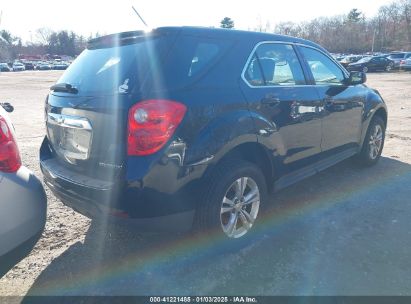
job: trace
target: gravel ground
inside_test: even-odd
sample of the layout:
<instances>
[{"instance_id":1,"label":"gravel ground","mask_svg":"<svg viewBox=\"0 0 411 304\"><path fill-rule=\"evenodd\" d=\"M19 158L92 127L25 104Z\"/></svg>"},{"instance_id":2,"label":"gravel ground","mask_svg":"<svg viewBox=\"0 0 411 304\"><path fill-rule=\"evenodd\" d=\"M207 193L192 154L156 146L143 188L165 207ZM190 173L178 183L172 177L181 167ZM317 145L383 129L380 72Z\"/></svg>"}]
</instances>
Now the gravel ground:
<instances>
[{"instance_id":1,"label":"gravel ground","mask_svg":"<svg viewBox=\"0 0 411 304\"><path fill-rule=\"evenodd\" d=\"M186 236L139 234L93 222L66 207L46 189L49 207L46 227L42 237L30 255L22 261L0 280L0 296L49 295L182 295L202 294L293 295L411 295L411 186L411 73L370 73L368 82L370 86L379 90L390 108L386 144L381 162L373 168L359 169L350 161L346 161L315 176L277 193L272 199L276 204L265 217L257 240L243 249L230 253L219 251L225 244L212 236L200 236L194 239ZM49 87L57 80L61 72L26 71L21 73L0 73L0 101L10 102L16 107L11 117L15 125L24 164L41 177L38 161L38 150L45 132L43 120L43 103Z\"/></svg>"}]
</instances>

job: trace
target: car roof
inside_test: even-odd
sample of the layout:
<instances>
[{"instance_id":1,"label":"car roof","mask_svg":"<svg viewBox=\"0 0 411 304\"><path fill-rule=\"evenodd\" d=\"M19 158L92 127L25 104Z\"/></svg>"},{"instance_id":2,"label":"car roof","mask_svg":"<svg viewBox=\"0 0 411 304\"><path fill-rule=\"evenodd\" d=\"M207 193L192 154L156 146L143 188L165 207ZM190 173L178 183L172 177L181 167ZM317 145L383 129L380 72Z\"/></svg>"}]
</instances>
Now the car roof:
<instances>
[{"instance_id":1,"label":"car roof","mask_svg":"<svg viewBox=\"0 0 411 304\"><path fill-rule=\"evenodd\" d=\"M270 33L266 33L249 31L231 29L213 28L203 27L183 26L179 27L174 26L170 27L161 27L154 29L150 32L146 33L142 31L124 32L100 37L89 41L90 44L102 40L116 36L122 39L130 39L133 35L137 36L141 36L145 34L159 34L166 33L170 34L177 33L196 36L200 36L217 39L248 40L252 43L256 43L270 41L286 42L310 46L321 50L326 51L323 47L313 42L303 39L289 36Z\"/></svg>"},{"instance_id":2,"label":"car roof","mask_svg":"<svg viewBox=\"0 0 411 304\"><path fill-rule=\"evenodd\" d=\"M303 39L284 35L280 35L272 33L268 33L249 31L230 29L215 28L199 27L195 27L185 26L183 27L167 27L159 28L158 30L166 29L173 30L181 30L185 34L201 35L218 38L239 39L246 39L264 41L272 41L287 42L301 44L310 46L318 48L324 50L324 48L313 42Z\"/></svg>"}]
</instances>

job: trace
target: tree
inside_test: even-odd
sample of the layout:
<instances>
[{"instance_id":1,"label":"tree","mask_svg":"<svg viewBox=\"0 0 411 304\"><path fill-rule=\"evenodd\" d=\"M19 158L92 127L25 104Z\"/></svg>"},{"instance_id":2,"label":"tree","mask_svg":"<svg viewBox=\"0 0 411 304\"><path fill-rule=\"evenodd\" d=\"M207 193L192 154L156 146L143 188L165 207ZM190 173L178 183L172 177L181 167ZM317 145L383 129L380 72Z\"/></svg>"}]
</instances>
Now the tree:
<instances>
[{"instance_id":1,"label":"tree","mask_svg":"<svg viewBox=\"0 0 411 304\"><path fill-rule=\"evenodd\" d=\"M44 27L36 30L36 34L37 38L41 44L46 45L48 45L50 40L50 36L51 36L53 32L50 28L46 28Z\"/></svg>"},{"instance_id":2,"label":"tree","mask_svg":"<svg viewBox=\"0 0 411 304\"><path fill-rule=\"evenodd\" d=\"M353 8L349 13L347 17L348 22L354 23L358 23L361 19L362 12L360 12L357 8Z\"/></svg>"},{"instance_id":3,"label":"tree","mask_svg":"<svg viewBox=\"0 0 411 304\"><path fill-rule=\"evenodd\" d=\"M0 32L0 36L4 39L1 40L8 42L7 43L11 45L12 44L18 40L18 38L14 37L11 33L5 30L1 30Z\"/></svg>"},{"instance_id":4,"label":"tree","mask_svg":"<svg viewBox=\"0 0 411 304\"><path fill-rule=\"evenodd\" d=\"M234 28L235 25L233 20L231 18L227 17L225 17L220 23L220 27L223 28L230 29Z\"/></svg>"}]
</instances>

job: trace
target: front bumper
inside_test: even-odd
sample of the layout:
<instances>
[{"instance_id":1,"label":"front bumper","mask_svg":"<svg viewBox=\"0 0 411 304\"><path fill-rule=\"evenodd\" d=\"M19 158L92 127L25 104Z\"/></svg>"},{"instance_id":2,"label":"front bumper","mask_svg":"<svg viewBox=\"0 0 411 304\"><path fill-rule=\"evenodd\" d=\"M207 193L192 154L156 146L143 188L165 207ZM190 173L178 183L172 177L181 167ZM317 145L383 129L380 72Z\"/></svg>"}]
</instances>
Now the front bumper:
<instances>
[{"instance_id":1,"label":"front bumper","mask_svg":"<svg viewBox=\"0 0 411 304\"><path fill-rule=\"evenodd\" d=\"M47 201L45 193L41 183L27 168L21 167L16 174L0 174L0 211L0 276L6 272L28 254L31 250L40 236L45 226L47 209Z\"/></svg>"}]
</instances>

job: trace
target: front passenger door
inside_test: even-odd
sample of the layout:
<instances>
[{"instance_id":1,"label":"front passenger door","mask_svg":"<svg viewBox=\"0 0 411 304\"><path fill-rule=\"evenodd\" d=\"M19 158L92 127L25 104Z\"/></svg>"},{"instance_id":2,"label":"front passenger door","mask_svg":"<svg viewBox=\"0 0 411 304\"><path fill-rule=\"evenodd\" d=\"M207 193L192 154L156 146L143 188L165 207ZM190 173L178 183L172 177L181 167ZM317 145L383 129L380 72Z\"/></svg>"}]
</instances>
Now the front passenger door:
<instances>
[{"instance_id":1,"label":"front passenger door","mask_svg":"<svg viewBox=\"0 0 411 304\"><path fill-rule=\"evenodd\" d=\"M258 141L270 149L278 162L277 169L283 173L290 173L315 162L321 153L321 120L319 111L321 104L318 100L316 90L313 86L307 85L306 78L293 45L289 44L270 42L264 42L255 49L249 60L243 73L241 88L248 102L250 111L260 118L255 120Z\"/></svg>"},{"instance_id":2,"label":"front passenger door","mask_svg":"<svg viewBox=\"0 0 411 304\"><path fill-rule=\"evenodd\" d=\"M322 141L321 146L322 150L326 154L331 154L349 149L358 150L361 135L361 131L363 107L366 95L366 91L364 85L348 85L346 80L348 77L336 63L326 54L316 49L300 46L299 49L305 59L312 76L318 95L319 100L323 103L322 116Z\"/></svg>"}]
</instances>

